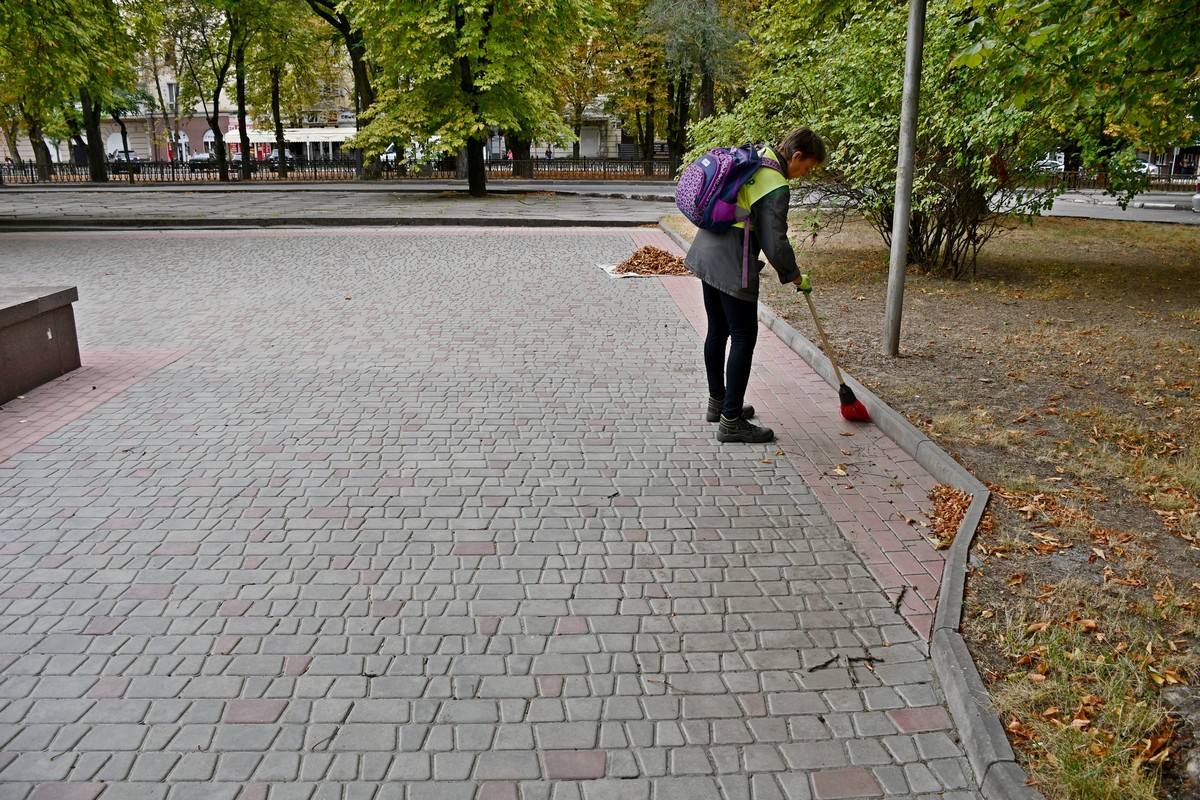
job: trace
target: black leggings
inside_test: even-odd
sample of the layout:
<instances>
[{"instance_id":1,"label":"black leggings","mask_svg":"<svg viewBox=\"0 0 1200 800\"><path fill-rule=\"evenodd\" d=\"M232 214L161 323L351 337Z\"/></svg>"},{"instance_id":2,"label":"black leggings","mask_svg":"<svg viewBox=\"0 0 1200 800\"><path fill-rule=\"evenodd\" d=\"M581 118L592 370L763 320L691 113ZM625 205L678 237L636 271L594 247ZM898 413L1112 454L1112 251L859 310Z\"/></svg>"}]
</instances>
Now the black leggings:
<instances>
[{"instance_id":1,"label":"black leggings","mask_svg":"<svg viewBox=\"0 0 1200 800\"><path fill-rule=\"evenodd\" d=\"M722 414L730 418L740 416L750 375L758 331L757 302L738 299L704 283L703 298L708 321L708 330L704 347L704 357L710 397L723 400Z\"/></svg>"}]
</instances>

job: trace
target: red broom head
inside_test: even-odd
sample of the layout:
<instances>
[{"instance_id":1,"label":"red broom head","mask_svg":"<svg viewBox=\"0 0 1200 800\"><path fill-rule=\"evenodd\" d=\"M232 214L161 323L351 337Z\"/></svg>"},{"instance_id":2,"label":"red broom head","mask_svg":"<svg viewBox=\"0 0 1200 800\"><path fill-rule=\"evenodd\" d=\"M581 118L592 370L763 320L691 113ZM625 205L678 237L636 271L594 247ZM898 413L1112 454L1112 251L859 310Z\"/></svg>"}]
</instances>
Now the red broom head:
<instances>
[{"instance_id":1,"label":"red broom head","mask_svg":"<svg viewBox=\"0 0 1200 800\"><path fill-rule=\"evenodd\" d=\"M839 386L839 396L841 408L841 414L845 420L858 422L869 422L870 418L866 408L854 395L851 389L844 384Z\"/></svg>"}]
</instances>

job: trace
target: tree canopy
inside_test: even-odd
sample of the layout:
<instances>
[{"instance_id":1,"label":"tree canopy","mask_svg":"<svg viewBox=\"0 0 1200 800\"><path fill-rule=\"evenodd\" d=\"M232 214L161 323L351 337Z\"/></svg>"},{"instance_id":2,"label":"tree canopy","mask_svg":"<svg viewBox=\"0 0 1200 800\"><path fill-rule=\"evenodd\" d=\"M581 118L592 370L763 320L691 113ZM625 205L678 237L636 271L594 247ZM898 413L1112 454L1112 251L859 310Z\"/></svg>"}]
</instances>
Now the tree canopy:
<instances>
[{"instance_id":1,"label":"tree canopy","mask_svg":"<svg viewBox=\"0 0 1200 800\"><path fill-rule=\"evenodd\" d=\"M366 124L355 141L370 150L381 151L388 143L437 140L439 147L452 152L467 147L469 187L474 195L486 191L481 149L491 129L522 131L539 138L564 139L569 135L557 99L557 66L588 36L604 7L585 0L355 0L347 9L361 31L379 76L376 103L365 112Z\"/></svg>"}]
</instances>

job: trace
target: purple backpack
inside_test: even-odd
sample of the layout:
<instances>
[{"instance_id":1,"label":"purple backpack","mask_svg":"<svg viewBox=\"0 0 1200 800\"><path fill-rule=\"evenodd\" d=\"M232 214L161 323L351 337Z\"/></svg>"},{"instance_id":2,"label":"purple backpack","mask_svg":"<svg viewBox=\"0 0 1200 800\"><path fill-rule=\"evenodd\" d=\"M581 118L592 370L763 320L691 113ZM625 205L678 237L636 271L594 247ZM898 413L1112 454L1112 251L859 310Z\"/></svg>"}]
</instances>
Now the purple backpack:
<instances>
[{"instance_id":1,"label":"purple backpack","mask_svg":"<svg viewBox=\"0 0 1200 800\"><path fill-rule=\"evenodd\" d=\"M737 193L761 165L783 172L778 163L771 159L761 157L758 146L746 144L738 147L716 148L707 152L684 170L678 181L675 198L678 209L697 227L720 233L728 229L737 221Z\"/></svg>"}]
</instances>

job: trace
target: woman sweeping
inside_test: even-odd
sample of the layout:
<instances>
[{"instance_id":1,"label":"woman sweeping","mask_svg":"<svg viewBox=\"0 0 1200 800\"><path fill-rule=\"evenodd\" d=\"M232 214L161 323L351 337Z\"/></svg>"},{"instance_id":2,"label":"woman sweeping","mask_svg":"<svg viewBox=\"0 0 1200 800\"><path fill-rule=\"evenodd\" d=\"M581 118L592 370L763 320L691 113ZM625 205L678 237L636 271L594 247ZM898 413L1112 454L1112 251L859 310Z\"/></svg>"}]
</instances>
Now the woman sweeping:
<instances>
[{"instance_id":1,"label":"woman sweeping","mask_svg":"<svg viewBox=\"0 0 1200 800\"><path fill-rule=\"evenodd\" d=\"M802 289L808 290L807 276L801 274L788 235L787 217L790 201L789 180L802 178L826 159L825 144L819 135L802 126L786 136L778 145L762 149L763 163L737 193L738 217L749 222L739 222L721 234L700 228L684 262L701 281L708 326L704 354L709 394L706 420L719 423L717 438L720 442L766 443L775 439L772 429L752 423L754 408L744 404L758 332L759 273L764 265L758 259L759 252L765 255L783 283L795 283ZM749 236L749 269L744 263L744 236Z\"/></svg>"}]
</instances>

